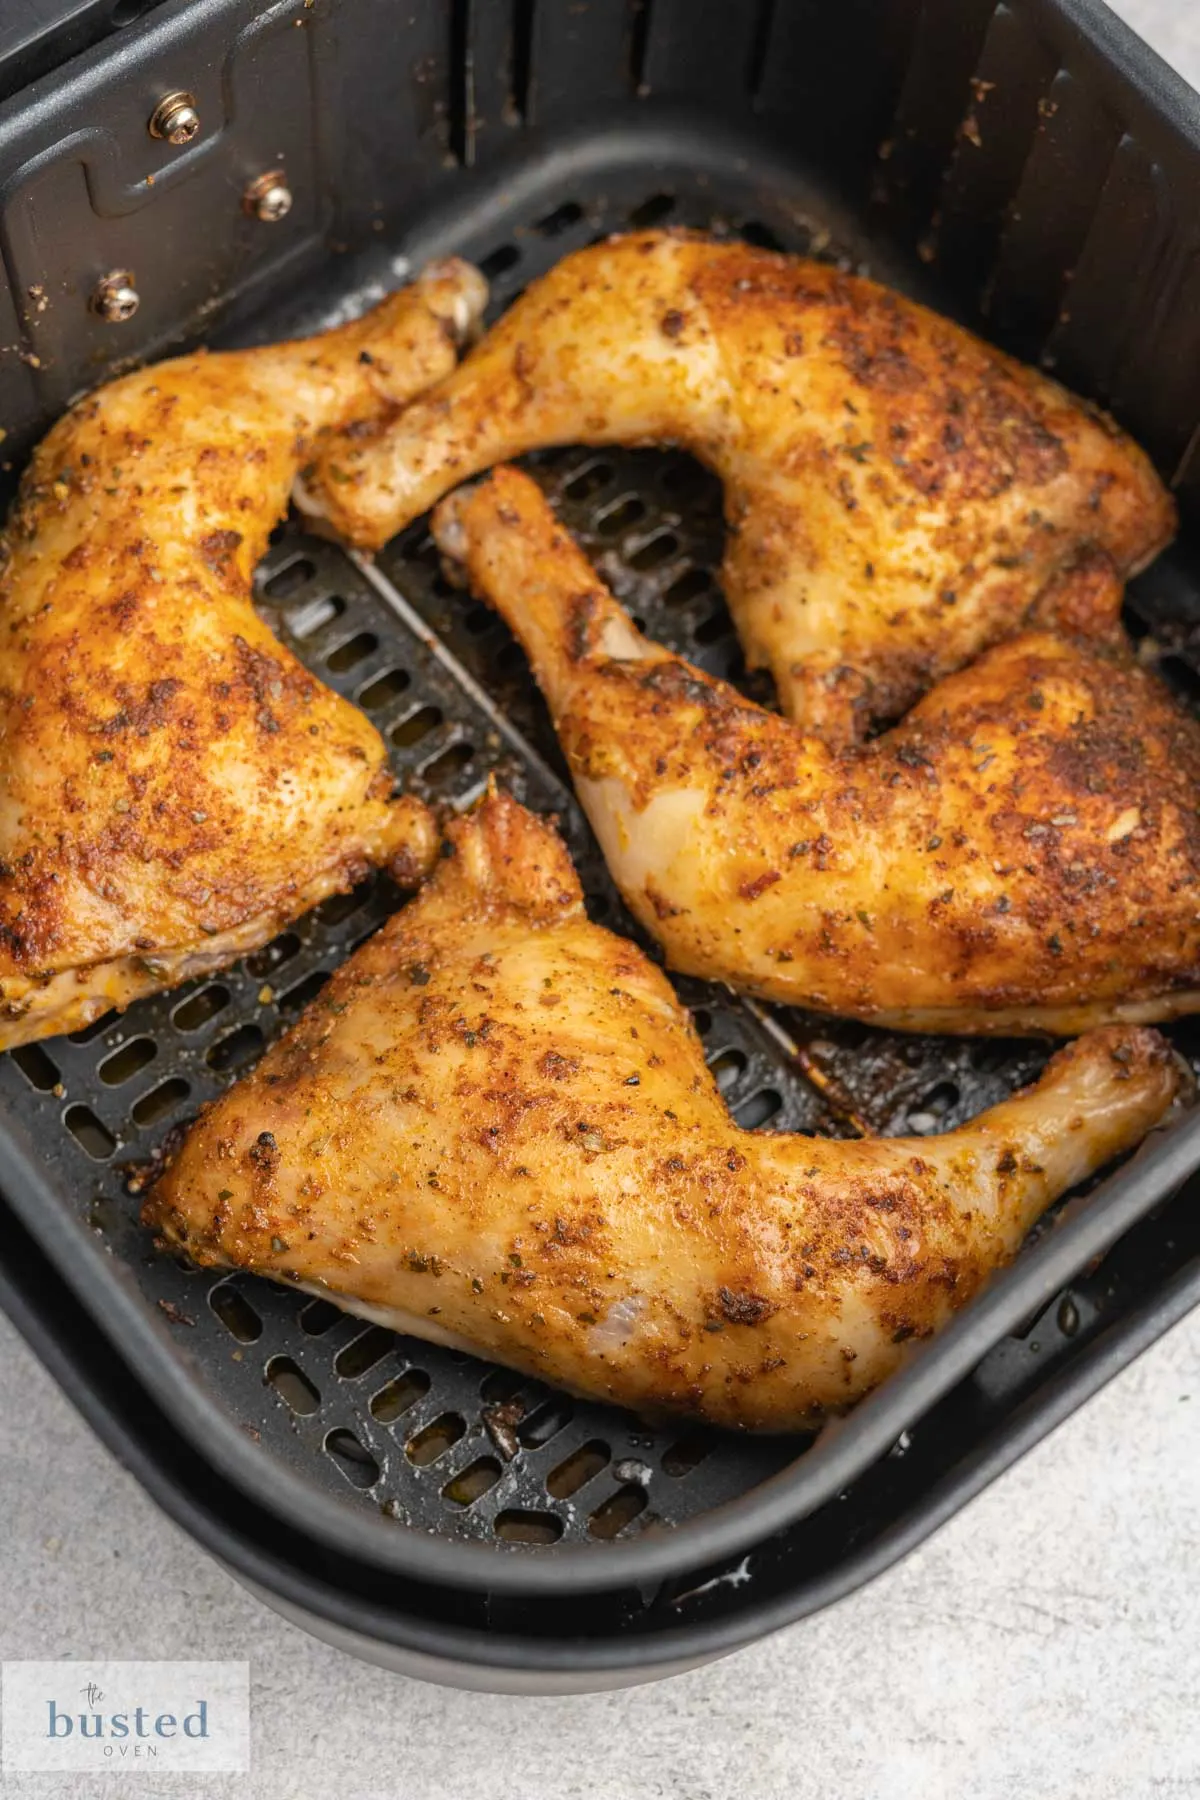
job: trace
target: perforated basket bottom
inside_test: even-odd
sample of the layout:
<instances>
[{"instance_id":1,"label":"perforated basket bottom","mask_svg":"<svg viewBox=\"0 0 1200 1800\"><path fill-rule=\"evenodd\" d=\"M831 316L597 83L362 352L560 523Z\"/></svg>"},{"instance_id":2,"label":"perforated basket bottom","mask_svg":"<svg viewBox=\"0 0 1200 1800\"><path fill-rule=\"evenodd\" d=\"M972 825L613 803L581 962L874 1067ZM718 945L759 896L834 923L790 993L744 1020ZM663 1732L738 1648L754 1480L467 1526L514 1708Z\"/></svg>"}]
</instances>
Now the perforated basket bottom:
<instances>
[{"instance_id":1,"label":"perforated basket bottom","mask_svg":"<svg viewBox=\"0 0 1200 1800\"><path fill-rule=\"evenodd\" d=\"M82 1032L0 1058L0 1112L32 1112L61 1186L171 1324L219 1401L267 1449L325 1486L427 1530L538 1543L614 1536L684 1519L747 1491L803 1451L803 1442L648 1428L619 1411L574 1402L500 1369L352 1320L330 1305L240 1274L216 1280L152 1249L119 1171L146 1160L167 1133L237 1077L317 992L327 975L400 901L382 878L325 905L224 974L110 1016ZM494 773L530 806L559 814L597 919L634 934L568 788L557 745L520 650L494 615L447 587L424 524L416 525L367 568L289 525L281 531L259 575L262 607L314 672L366 710L390 744L395 767L410 790L462 808ZM1047 1053L1040 1045L911 1038L799 1015L763 1019L720 989L680 980L730 1109L743 1126L832 1134L944 1130L993 1103L1038 1073ZM721 542L719 493L714 481L681 455L570 450L531 460L565 521L646 630L713 672L742 681L739 649L716 584ZM494 245L462 244L490 273L497 305L558 256L605 231L673 216L853 262L812 222L783 217L773 230L741 216L713 220L712 197L677 204L663 193L630 205L581 197ZM1176 597L1155 631L1187 679L1196 620Z\"/></svg>"}]
</instances>

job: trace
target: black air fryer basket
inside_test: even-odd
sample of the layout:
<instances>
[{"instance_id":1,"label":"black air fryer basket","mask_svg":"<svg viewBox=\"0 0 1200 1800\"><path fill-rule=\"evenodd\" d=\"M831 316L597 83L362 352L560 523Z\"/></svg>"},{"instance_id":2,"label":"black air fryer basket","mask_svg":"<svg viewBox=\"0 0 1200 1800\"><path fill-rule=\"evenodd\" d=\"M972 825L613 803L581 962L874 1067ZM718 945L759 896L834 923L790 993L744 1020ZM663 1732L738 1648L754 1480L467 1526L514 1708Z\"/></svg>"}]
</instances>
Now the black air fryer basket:
<instances>
[{"instance_id":1,"label":"black air fryer basket","mask_svg":"<svg viewBox=\"0 0 1200 1800\"><path fill-rule=\"evenodd\" d=\"M251 342L331 323L450 249L477 260L492 281L493 313L560 256L617 228L687 224L861 267L958 317L1112 407L1175 484L1186 520L1182 545L1137 584L1126 621L1167 679L1190 696L1200 683L1200 594L1186 536L1200 506L1200 104L1102 5L1064 0L193 0L35 3L0 25L0 344L2 450L15 464L73 394L126 363L196 341ZM1200 1115L1184 1116L1093 1191L1066 1201L989 1291L879 1392L814 1439L758 1439L648 1426L242 1275L214 1278L154 1251L126 1184L168 1133L248 1066L400 899L382 880L325 905L230 971L0 1059L0 1299L96 1427L164 1505L268 1600L334 1641L411 1669L487 1685L600 1685L688 1666L823 1604L898 1556L1200 1298L1200 1225L1187 1180L1200 1166ZM631 931L579 812L523 657L496 617L445 586L424 522L368 562L286 525L261 569L260 604L301 658L376 721L410 790L462 807L494 773L534 808L559 814L597 918ZM1044 1045L917 1038L745 1005L723 989L680 981L732 1110L743 1125L826 1133L945 1130L1032 1078L1048 1054ZM738 647L716 585L722 527L715 483L682 455L571 450L530 459L564 519L647 630L714 672L741 680ZM187 94L200 126L187 144L150 134L147 123L174 94ZM106 323L92 298L115 275L140 297L132 317ZM265 184L292 195L287 216L263 220L246 201ZM1200 1068L1200 1031L1183 1025L1175 1043Z\"/></svg>"}]
</instances>

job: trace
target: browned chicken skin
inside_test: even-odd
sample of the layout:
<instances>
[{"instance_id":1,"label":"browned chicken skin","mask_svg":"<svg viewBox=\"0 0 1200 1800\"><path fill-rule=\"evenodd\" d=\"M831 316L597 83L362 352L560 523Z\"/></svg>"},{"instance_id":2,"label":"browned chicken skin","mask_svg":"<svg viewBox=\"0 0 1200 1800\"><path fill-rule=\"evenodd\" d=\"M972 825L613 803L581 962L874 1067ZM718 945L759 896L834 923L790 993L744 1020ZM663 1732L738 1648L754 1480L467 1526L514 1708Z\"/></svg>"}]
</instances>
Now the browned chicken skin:
<instances>
[{"instance_id":1,"label":"browned chicken skin","mask_svg":"<svg viewBox=\"0 0 1200 1800\"><path fill-rule=\"evenodd\" d=\"M353 1312L499 1360L578 1392L654 1413L682 1409L724 1426L789 1431L855 1399L898 1365L906 1341L936 1331L1015 1250L1031 1223L1055 1197L1137 1141L1169 1108L1179 1080L1172 1055L1154 1031L1109 1028L1058 1053L1037 1085L944 1137L837 1141L742 1131L730 1120L689 1019L661 974L635 946L588 922L570 859L551 829L505 797L451 827L452 854L425 889L339 970L293 1031L200 1120L145 1204L145 1221L202 1264L233 1264L319 1290Z\"/></svg>"},{"instance_id":2,"label":"browned chicken skin","mask_svg":"<svg viewBox=\"0 0 1200 1800\"><path fill-rule=\"evenodd\" d=\"M778 1001L913 1030L1071 1033L1112 1020L1155 1021L1200 1009L1200 728L1118 642L1104 652L1047 631L1028 632L990 650L969 668L943 681L892 731L865 747L837 750L644 638L604 587L527 475L506 468L444 500L434 517L434 536L521 640L548 703L581 799L626 902L677 969ZM1115 587L1111 571L1089 560L1060 580L1054 603L1061 617L1085 622Z\"/></svg>"},{"instance_id":3,"label":"browned chicken skin","mask_svg":"<svg viewBox=\"0 0 1200 1800\"><path fill-rule=\"evenodd\" d=\"M393 801L383 742L364 716L308 674L259 619L251 602L252 573L286 504L292 478L322 429L402 403L454 365L455 349L483 303L482 281L465 263L444 264L364 318L316 339L221 355L194 354L126 376L78 403L38 447L7 529L0 600L0 1048L82 1025L109 1008L229 961L379 862L411 880L426 864L436 837L427 809L412 799Z\"/></svg>"},{"instance_id":4,"label":"browned chicken skin","mask_svg":"<svg viewBox=\"0 0 1200 1800\"><path fill-rule=\"evenodd\" d=\"M1019 365L943 318L883 288L825 265L689 235L645 231L572 254L530 288L457 370L373 438L333 438L299 498L348 538L375 548L465 478L534 448L567 443L681 444L723 477L729 533L722 581L751 666L771 668L785 712L835 743L856 737L868 722L898 717L931 683L1038 616L1041 590L1083 551L1106 550L1123 577L1147 563L1174 533L1175 507L1144 456L1109 420L1036 371ZM1095 628L1110 634L1116 626L1119 590Z\"/></svg>"}]
</instances>

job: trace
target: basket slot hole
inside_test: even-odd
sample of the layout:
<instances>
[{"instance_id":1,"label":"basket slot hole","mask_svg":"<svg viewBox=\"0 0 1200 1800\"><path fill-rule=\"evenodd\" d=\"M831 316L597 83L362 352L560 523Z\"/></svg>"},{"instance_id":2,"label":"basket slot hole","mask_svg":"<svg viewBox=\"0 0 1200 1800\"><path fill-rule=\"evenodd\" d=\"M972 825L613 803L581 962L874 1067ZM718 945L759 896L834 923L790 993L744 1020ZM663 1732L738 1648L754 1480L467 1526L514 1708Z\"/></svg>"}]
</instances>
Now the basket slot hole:
<instances>
[{"instance_id":1,"label":"basket slot hole","mask_svg":"<svg viewBox=\"0 0 1200 1800\"><path fill-rule=\"evenodd\" d=\"M459 1414L445 1412L411 1438L406 1447L406 1452L411 1462L418 1467L428 1466L435 1462L464 1436L466 1429L466 1422Z\"/></svg>"},{"instance_id":2,"label":"basket slot hole","mask_svg":"<svg viewBox=\"0 0 1200 1800\"><path fill-rule=\"evenodd\" d=\"M116 1139L90 1109L80 1102L68 1108L64 1116L64 1122L68 1130L88 1155L96 1160L106 1160L116 1147Z\"/></svg>"},{"instance_id":3,"label":"basket slot hole","mask_svg":"<svg viewBox=\"0 0 1200 1800\"><path fill-rule=\"evenodd\" d=\"M489 1371L480 1384L480 1394L482 1402L489 1405L506 1403L515 1397L524 1385L524 1379L508 1369L498 1368Z\"/></svg>"},{"instance_id":4,"label":"basket slot hole","mask_svg":"<svg viewBox=\"0 0 1200 1800\"><path fill-rule=\"evenodd\" d=\"M136 22L161 3L161 0L117 0L110 16L110 23L114 29L120 29Z\"/></svg>"},{"instance_id":5,"label":"basket slot hole","mask_svg":"<svg viewBox=\"0 0 1200 1800\"><path fill-rule=\"evenodd\" d=\"M598 1440L593 1440L576 1450L555 1468L546 1478L546 1489L553 1498L563 1500L569 1498L604 1469L609 1464L611 1452L608 1445Z\"/></svg>"},{"instance_id":6,"label":"basket slot hole","mask_svg":"<svg viewBox=\"0 0 1200 1800\"><path fill-rule=\"evenodd\" d=\"M88 1025L68 1034L69 1041L76 1044L88 1044L113 1024L118 1016L114 1010L110 1010L99 1018L93 1021Z\"/></svg>"},{"instance_id":7,"label":"basket slot hole","mask_svg":"<svg viewBox=\"0 0 1200 1800\"><path fill-rule=\"evenodd\" d=\"M296 955L301 946L301 939L293 932L285 932L261 949L245 959L245 967L253 977L260 979L272 974L284 963Z\"/></svg>"},{"instance_id":8,"label":"basket slot hole","mask_svg":"<svg viewBox=\"0 0 1200 1800\"><path fill-rule=\"evenodd\" d=\"M449 747L420 770L421 780L427 788L445 788L453 785L474 760L474 747L469 743L460 741Z\"/></svg>"},{"instance_id":9,"label":"basket slot hole","mask_svg":"<svg viewBox=\"0 0 1200 1800\"><path fill-rule=\"evenodd\" d=\"M743 222L738 229L738 235L745 241L759 248L779 252L784 250L785 246L776 232L763 221L752 219Z\"/></svg>"},{"instance_id":10,"label":"basket slot hole","mask_svg":"<svg viewBox=\"0 0 1200 1800\"><path fill-rule=\"evenodd\" d=\"M474 603L463 616L462 623L467 633L473 636L482 635L496 621L496 616L489 607L482 603Z\"/></svg>"},{"instance_id":11,"label":"basket slot hole","mask_svg":"<svg viewBox=\"0 0 1200 1800\"><path fill-rule=\"evenodd\" d=\"M266 1379L294 1413L303 1416L312 1415L320 1405L320 1392L309 1378L290 1357L280 1355L272 1358L267 1363L265 1373Z\"/></svg>"},{"instance_id":12,"label":"basket slot hole","mask_svg":"<svg viewBox=\"0 0 1200 1800\"><path fill-rule=\"evenodd\" d=\"M553 446L530 454L535 457L538 465L551 470L565 470L576 466L580 447L576 445L566 444Z\"/></svg>"},{"instance_id":13,"label":"basket slot hole","mask_svg":"<svg viewBox=\"0 0 1200 1800\"><path fill-rule=\"evenodd\" d=\"M404 693L411 684L411 677L406 670L397 667L388 670L373 680L358 696L358 703L367 711L379 710Z\"/></svg>"},{"instance_id":14,"label":"basket slot hole","mask_svg":"<svg viewBox=\"0 0 1200 1800\"><path fill-rule=\"evenodd\" d=\"M605 536L615 536L628 529L644 518L647 510L645 503L637 495L626 495L596 516L594 529Z\"/></svg>"},{"instance_id":15,"label":"basket slot hole","mask_svg":"<svg viewBox=\"0 0 1200 1800\"><path fill-rule=\"evenodd\" d=\"M319 968L309 974L278 998L277 1005L281 1013L290 1014L299 1012L311 1003L322 990L329 978L329 972Z\"/></svg>"},{"instance_id":16,"label":"basket slot hole","mask_svg":"<svg viewBox=\"0 0 1200 1800\"><path fill-rule=\"evenodd\" d=\"M443 1497L453 1505L465 1508L470 1506L494 1487L500 1478L503 1466L493 1457L481 1457L470 1464L446 1483L442 1490Z\"/></svg>"},{"instance_id":17,"label":"basket slot hole","mask_svg":"<svg viewBox=\"0 0 1200 1800\"><path fill-rule=\"evenodd\" d=\"M230 990L222 984L210 984L178 1005L172 1015L172 1021L178 1029L191 1032L198 1029L214 1017L230 1002Z\"/></svg>"},{"instance_id":18,"label":"basket slot hole","mask_svg":"<svg viewBox=\"0 0 1200 1800\"><path fill-rule=\"evenodd\" d=\"M359 911L366 904L373 890L373 882L367 881L346 892L336 893L319 903L313 914L326 926L336 926Z\"/></svg>"},{"instance_id":19,"label":"basket slot hole","mask_svg":"<svg viewBox=\"0 0 1200 1800\"><path fill-rule=\"evenodd\" d=\"M693 635L697 643L706 645L719 642L731 633L731 623L728 613L722 607L715 610L695 627Z\"/></svg>"},{"instance_id":20,"label":"basket slot hole","mask_svg":"<svg viewBox=\"0 0 1200 1800\"><path fill-rule=\"evenodd\" d=\"M554 237L560 235L581 221L584 216L584 208L577 201L565 201L551 212L535 222L533 229L545 237Z\"/></svg>"},{"instance_id":21,"label":"basket slot hole","mask_svg":"<svg viewBox=\"0 0 1200 1800\"><path fill-rule=\"evenodd\" d=\"M647 1504L647 1493L639 1484L628 1484L609 1497L588 1518L589 1535L604 1540L614 1539L631 1524L644 1510Z\"/></svg>"},{"instance_id":22,"label":"basket slot hole","mask_svg":"<svg viewBox=\"0 0 1200 1800\"><path fill-rule=\"evenodd\" d=\"M1181 656L1175 653L1168 653L1159 659L1156 666L1158 672L1178 696L1182 698L1194 709L1200 707L1200 672Z\"/></svg>"},{"instance_id":23,"label":"basket slot hole","mask_svg":"<svg viewBox=\"0 0 1200 1800\"><path fill-rule=\"evenodd\" d=\"M635 230L646 229L664 220L675 210L676 200L674 195L662 191L650 196L631 211L628 217L628 223Z\"/></svg>"},{"instance_id":24,"label":"basket slot hole","mask_svg":"<svg viewBox=\"0 0 1200 1800\"><path fill-rule=\"evenodd\" d=\"M98 1070L99 1077L105 1085L112 1086L123 1084L147 1066L158 1055L158 1049L153 1039L145 1036L130 1041L102 1062Z\"/></svg>"},{"instance_id":25,"label":"basket slot hole","mask_svg":"<svg viewBox=\"0 0 1200 1800\"><path fill-rule=\"evenodd\" d=\"M908 1115L907 1125L910 1130L919 1134L936 1132L942 1120L959 1101L961 1091L954 1082L947 1080L935 1085Z\"/></svg>"},{"instance_id":26,"label":"basket slot hole","mask_svg":"<svg viewBox=\"0 0 1200 1800\"><path fill-rule=\"evenodd\" d=\"M263 1330L263 1323L259 1315L243 1294L232 1283L225 1282L213 1289L208 1296L208 1302L213 1312L230 1333L239 1343L248 1344L257 1341Z\"/></svg>"},{"instance_id":27,"label":"basket slot hole","mask_svg":"<svg viewBox=\"0 0 1200 1800\"><path fill-rule=\"evenodd\" d=\"M442 710L434 705L427 704L417 709L393 727L390 734L392 742L399 747L409 747L423 740L442 724L444 716Z\"/></svg>"},{"instance_id":28,"label":"basket slot hole","mask_svg":"<svg viewBox=\"0 0 1200 1800\"><path fill-rule=\"evenodd\" d=\"M157 1085L135 1103L131 1111L131 1116L136 1126L145 1127L156 1123L190 1096L190 1084L181 1077L172 1077Z\"/></svg>"},{"instance_id":29,"label":"basket slot hole","mask_svg":"<svg viewBox=\"0 0 1200 1800\"><path fill-rule=\"evenodd\" d=\"M374 633L364 631L357 634L330 652L325 659L326 667L336 673L342 673L352 669L377 649L379 640Z\"/></svg>"},{"instance_id":30,"label":"basket slot hole","mask_svg":"<svg viewBox=\"0 0 1200 1800\"><path fill-rule=\"evenodd\" d=\"M346 612L346 602L338 596L327 595L316 598L298 607L289 614L287 623L292 636L302 642L314 636L318 631L338 618Z\"/></svg>"},{"instance_id":31,"label":"basket slot hole","mask_svg":"<svg viewBox=\"0 0 1200 1800\"><path fill-rule=\"evenodd\" d=\"M679 539L671 531L665 531L651 538L628 558L631 567L643 572L654 569L677 554L680 547Z\"/></svg>"},{"instance_id":32,"label":"basket slot hole","mask_svg":"<svg viewBox=\"0 0 1200 1800\"><path fill-rule=\"evenodd\" d=\"M373 1367L394 1347L396 1340L394 1333L380 1326L372 1326L338 1352L333 1365L337 1374L345 1379L357 1379Z\"/></svg>"},{"instance_id":33,"label":"basket slot hole","mask_svg":"<svg viewBox=\"0 0 1200 1800\"><path fill-rule=\"evenodd\" d=\"M10 1053L13 1061L34 1088L44 1092L53 1090L60 1083L60 1070L39 1043L16 1046Z\"/></svg>"},{"instance_id":34,"label":"basket slot hole","mask_svg":"<svg viewBox=\"0 0 1200 1800\"><path fill-rule=\"evenodd\" d=\"M337 1428L328 1433L324 1441L325 1450L344 1476L356 1487L367 1489L377 1484L381 1474L380 1465L371 1453L349 1429Z\"/></svg>"},{"instance_id":35,"label":"basket slot hole","mask_svg":"<svg viewBox=\"0 0 1200 1800\"><path fill-rule=\"evenodd\" d=\"M262 592L271 599L285 601L299 594L312 579L316 572L316 566L309 557L301 556L289 561L262 583Z\"/></svg>"},{"instance_id":36,"label":"basket slot hole","mask_svg":"<svg viewBox=\"0 0 1200 1800\"><path fill-rule=\"evenodd\" d=\"M701 1038L705 1038L711 1030L713 1025L713 1019L711 1013L705 1008L692 1008L692 1017L696 1032Z\"/></svg>"},{"instance_id":37,"label":"basket slot hole","mask_svg":"<svg viewBox=\"0 0 1200 1800\"><path fill-rule=\"evenodd\" d=\"M711 1453L715 1447L715 1440L708 1434L698 1432L689 1434L670 1445L662 1455L661 1468L666 1475L676 1478L684 1477L701 1464Z\"/></svg>"},{"instance_id":38,"label":"basket slot hole","mask_svg":"<svg viewBox=\"0 0 1200 1800\"><path fill-rule=\"evenodd\" d=\"M521 259L521 252L518 246L510 242L498 246L482 258L478 264L479 269L489 281L505 273L516 266Z\"/></svg>"},{"instance_id":39,"label":"basket slot hole","mask_svg":"<svg viewBox=\"0 0 1200 1800\"><path fill-rule=\"evenodd\" d=\"M716 491L714 475L694 458L683 454L677 454L664 463L659 474L659 484L663 492L674 498L690 501L708 500Z\"/></svg>"},{"instance_id":40,"label":"basket slot hole","mask_svg":"<svg viewBox=\"0 0 1200 1800\"><path fill-rule=\"evenodd\" d=\"M390 1423L412 1408L430 1391L431 1379L423 1370L412 1368L390 1381L371 1398L370 1409L372 1416L381 1423Z\"/></svg>"},{"instance_id":41,"label":"basket slot hole","mask_svg":"<svg viewBox=\"0 0 1200 1800\"><path fill-rule=\"evenodd\" d=\"M733 1116L741 1129L751 1131L759 1129L776 1116L783 1106L782 1096L776 1089L764 1088L752 1095L740 1106L734 1109Z\"/></svg>"},{"instance_id":42,"label":"basket slot hole","mask_svg":"<svg viewBox=\"0 0 1200 1800\"><path fill-rule=\"evenodd\" d=\"M426 523L419 521L400 535L398 542L403 555L436 571L440 570L442 563L442 554Z\"/></svg>"},{"instance_id":43,"label":"basket slot hole","mask_svg":"<svg viewBox=\"0 0 1200 1800\"><path fill-rule=\"evenodd\" d=\"M265 1039L261 1028L254 1024L244 1024L215 1043L208 1051L206 1061L213 1070L219 1073L226 1073L244 1068L257 1059L264 1047Z\"/></svg>"},{"instance_id":44,"label":"basket slot hole","mask_svg":"<svg viewBox=\"0 0 1200 1800\"><path fill-rule=\"evenodd\" d=\"M571 476L562 486L562 495L569 500L582 501L589 499L611 483L614 473L613 465L604 461L598 461L587 465Z\"/></svg>"},{"instance_id":45,"label":"basket slot hole","mask_svg":"<svg viewBox=\"0 0 1200 1800\"><path fill-rule=\"evenodd\" d=\"M705 569L694 567L685 571L669 584L661 596L666 604L673 606L685 605L700 597L710 595L712 591L711 575Z\"/></svg>"},{"instance_id":46,"label":"basket slot hole","mask_svg":"<svg viewBox=\"0 0 1200 1800\"><path fill-rule=\"evenodd\" d=\"M298 1316L298 1323L305 1334L312 1337L323 1335L345 1316L341 1309L328 1300L318 1298L307 1303L301 1310Z\"/></svg>"},{"instance_id":47,"label":"basket slot hole","mask_svg":"<svg viewBox=\"0 0 1200 1800\"><path fill-rule=\"evenodd\" d=\"M508 1509L497 1515L494 1525L495 1535L506 1541L545 1545L557 1542L563 1534L563 1522L552 1513L520 1509Z\"/></svg>"},{"instance_id":48,"label":"basket slot hole","mask_svg":"<svg viewBox=\"0 0 1200 1800\"><path fill-rule=\"evenodd\" d=\"M745 1053L734 1047L720 1049L709 1061L709 1068L721 1092L727 1091L734 1086L744 1073L748 1065L748 1059Z\"/></svg>"},{"instance_id":49,"label":"basket slot hole","mask_svg":"<svg viewBox=\"0 0 1200 1800\"><path fill-rule=\"evenodd\" d=\"M525 1448L537 1448L547 1443L570 1423L574 1415L574 1405L567 1397L558 1394L552 1396L523 1420L518 1428L518 1439Z\"/></svg>"}]
</instances>

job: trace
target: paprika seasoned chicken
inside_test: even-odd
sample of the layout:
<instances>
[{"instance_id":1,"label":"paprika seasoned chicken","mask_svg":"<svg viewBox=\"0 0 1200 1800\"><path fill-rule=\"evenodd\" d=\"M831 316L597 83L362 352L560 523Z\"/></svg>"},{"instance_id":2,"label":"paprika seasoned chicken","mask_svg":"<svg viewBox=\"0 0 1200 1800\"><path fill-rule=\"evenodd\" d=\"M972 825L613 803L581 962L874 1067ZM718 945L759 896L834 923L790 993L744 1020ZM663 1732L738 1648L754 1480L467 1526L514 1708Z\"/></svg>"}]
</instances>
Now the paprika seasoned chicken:
<instances>
[{"instance_id":1,"label":"paprika seasoned chicken","mask_svg":"<svg viewBox=\"0 0 1200 1800\"><path fill-rule=\"evenodd\" d=\"M579 1393L653 1414L681 1410L725 1426L785 1432L852 1401L896 1368L905 1341L935 1332L1017 1248L1030 1225L1054 1198L1138 1141L1169 1109L1179 1083L1173 1056L1155 1032L1130 1027L1099 1031L1056 1055L1038 1084L944 1137L835 1141L743 1131L733 1123L704 1062L701 1043L664 977L635 946L588 922L570 858L552 830L510 799L491 795L474 816L450 826L450 855L424 890L338 971L292 1032L201 1118L147 1199L145 1221L202 1265L234 1265L321 1292L353 1313L511 1365Z\"/></svg>"},{"instance_id":2,"label":"paprika seasoned chicken","mask_svg":"<svg viewBox=\"0 0 1200 1800\"><path fill-rule=\"evenodd\" d=\"M447 370L484 297L480 279L466 264L444 263L358 321L315 339L214 356L199 353L130 374L78 403L37 449L7 529L0 587L0 1048L81 1026L110 1008L228 962L378 863L408 880L420 873L436 841L429 813L413 799L392 800L384 744L363 715L306 672L254 612L251 574L287 504L291 480L322 429L402 403Z\"/></svg>"},{"instance_id":3,"label":"paprika seasoned chicken","mask_svg":"<svg viewBox=\"0 0 1200 1800\"><path fill-rule=\"evenodd\" d=\"M867 746L837 750L641 636L523 473L504 469L444 500L433 519L437 542L478 594L499 610L527 652L608 865L631 910L663 946L671 966L766 998L895 1027L924 1031L1073 1033L1106 1021L1159 1021L1200 1009L1200 728L1119 644L1107 652L1043 630L1020 634L940 684L892 731ZM1087 560L1059 580L1059 611L1082 622L1106 607L1116 582L1103 561Z\"/></svg>"},{"instance_id":4,"label":"paprika seasoned chicken","mask_svg":"<svg viewBox=\"0 0 1200 1800\"><path fill-rule=\"evenodd\" d=\"M649 232L613 239L568 257L528 290L457 370L374 436L333 437L298 498L350 539L375 548L467 477L529 450L558 444L681 444L722 477L729 530L722 583L751 666L771 668L784 711L833 742L849 741L872 722L898 717L931 684L1020 627L1047 618L1047 585L1084 550L1104 549L1124 577L1149 562L1175 531L1175 507L1144 456L1106 417L942 318L880 286L817 263L690 235ZM1112 588L1110 609L1092 623L1104 635L1116 630L1120 589Z\"/></svg>"}]
</instances>

